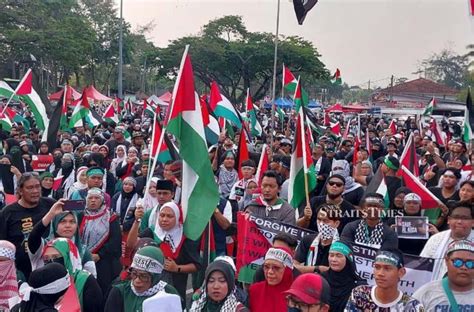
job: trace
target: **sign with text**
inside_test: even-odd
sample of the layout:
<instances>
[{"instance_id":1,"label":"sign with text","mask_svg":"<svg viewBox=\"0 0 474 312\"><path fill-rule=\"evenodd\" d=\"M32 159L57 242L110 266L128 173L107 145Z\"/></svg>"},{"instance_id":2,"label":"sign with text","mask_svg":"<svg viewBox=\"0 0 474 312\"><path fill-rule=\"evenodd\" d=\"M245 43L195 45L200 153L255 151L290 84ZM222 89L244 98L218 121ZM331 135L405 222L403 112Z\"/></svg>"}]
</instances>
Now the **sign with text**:
<instances>
[{"instance_id":1,"label":"sign with text","mask_svg":"<svg viewBox=\"0 0 474 312\"><path fill-rule=\"evenodd\" d=\"M434 264L434 260L430 258L424 258L412 255L404 255L404 258L406 273L402 278L399 285L400 289L410 295L412 295L418 288L432 280L432 273ZM376 249L358 245L353 245L354 255L357 271L360 277L367 280L369 285L374 285L375 283L373 271L373 265L377 251Z\"/></svg>"},{"instance_id":2,"label":"sign with text","mask_svg":"<svg viewBox=\"0 0 474 312\"><path fill-rule=\"evenodd\" d=\"M395 229L399 238L410 239L429 239L428 224L428 216L395 216Z\"/></svg>"},{"instance_id":3,"label":"sign with text","mask_svg":"<svg viewBox=\"0 0 474 312\"><path fill-rule=\"evenodd\" d=\"M53 163L53 156L51 155L33 155L32 158L31 165L34 171L38 171L40 172L45 171L48 167L50 165Z\"/></svg>"}]
</instances>

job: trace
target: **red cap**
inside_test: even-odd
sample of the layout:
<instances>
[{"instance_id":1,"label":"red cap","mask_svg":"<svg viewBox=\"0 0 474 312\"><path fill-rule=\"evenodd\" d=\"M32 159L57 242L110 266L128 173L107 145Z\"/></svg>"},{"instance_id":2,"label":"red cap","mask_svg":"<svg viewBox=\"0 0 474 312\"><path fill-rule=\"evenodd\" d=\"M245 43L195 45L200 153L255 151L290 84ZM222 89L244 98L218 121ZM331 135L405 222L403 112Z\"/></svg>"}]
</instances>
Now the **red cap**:
<instances>
[{"instance_id":1,"label":"red cap","mask_svg":"<svg viewBox=\"0 0 474 312\"><path fill-rule=\"evenodd\" d=\"M299 276L294 280L289 290L284 292L284 294L291 295L295 297L302 302L306 304L329 303L330 297L330 287L327 281L321 276L317 274L313 273L307 273Z\"/></svg>"}]
</instances>

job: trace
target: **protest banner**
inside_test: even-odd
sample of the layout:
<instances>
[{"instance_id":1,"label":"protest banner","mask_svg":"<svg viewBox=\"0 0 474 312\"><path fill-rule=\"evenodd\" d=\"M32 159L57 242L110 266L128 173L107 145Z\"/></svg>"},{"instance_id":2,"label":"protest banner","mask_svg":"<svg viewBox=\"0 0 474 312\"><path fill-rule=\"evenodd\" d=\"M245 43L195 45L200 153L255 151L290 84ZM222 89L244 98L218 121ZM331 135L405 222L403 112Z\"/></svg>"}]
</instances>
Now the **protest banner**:
<instances>
[{"instance_id":1,"label":"protest banner","mask_svg":"<svg viewBox=\"0 0 474 312\"><path fill-rule=\"evenodd\" d=\"M268 219L258 217L244 213L238 213L237 219L238 233L238 244L237 257L236 261L239 281L246 283L252 283L255 272L262 263L267 250L271 247L274 236L280 233L285 233L295 238L300 242L302 238L309 234L314 234L314 232L291 225Z\"/></svg>"},{"instance_id":2,"label":"protest banner","mask_svg":"<svg viewBox=\"0 0 474 312\"><path fill-rule=\"evenodd\" d=\"M428 216L395 216L395 227L398 237L398 238L411 239L429 239L428 224Z\"/></svg>"},{"instance_id":3,"label":"protest banner","mask_svg":"<svg viewBox=\"0 0 474 312\"><path fill-rule=\"evenodd\" d=\"M418 256L405 254L404 257L406 274L400 281L399 288L403 291L410 295L412 295L418 288L432 280L432 273L434 264L434 260L430 258L423 258ZM360 277L367 280L369 285L374 285L375 283L373 272L373 264L377 250L372 248L358 245L353 245L354 255L357 271Z\"/></svg>"},{"instance_id":4,"label":"protest banner","mask_svg":"<svg viewBox=\"0 0 474 312\"><path fill-rule=\"evenodd\" d=\"M39 172L45 171L48 167L50 165L53 163L53 156L51 155L32 155L32 159L31 164L33 170Z\"/></svg>"}]
</instances>

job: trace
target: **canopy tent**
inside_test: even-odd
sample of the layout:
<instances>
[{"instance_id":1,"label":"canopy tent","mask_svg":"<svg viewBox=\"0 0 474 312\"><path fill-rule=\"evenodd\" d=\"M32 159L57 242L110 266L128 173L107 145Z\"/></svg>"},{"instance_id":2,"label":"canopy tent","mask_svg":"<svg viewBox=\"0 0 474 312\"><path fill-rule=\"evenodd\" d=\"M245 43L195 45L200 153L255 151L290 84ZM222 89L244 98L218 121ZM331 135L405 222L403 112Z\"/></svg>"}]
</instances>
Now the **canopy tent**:
<instances>
[{"instance_id":1,"label":"canopy tent","mask_svg":"<svg viewBox=\"0 0 474 312\"><path fill-rule=\"evenodd\" d=\"M170 102L172 97L172 93L168 91L167 92L163 94L158 98L161 100L168 103Z\"/></svg>"},{"instance_id":2,"label":"canopy tent","mask_svg":"<svg viewBox=\"0 0 474 312\"><path fill-rule=\"evenodd\" d=\"M343 106L343 112L346 113L360 113L363 111L369 110L369 108L368 106L356 105L346 105L348 106Z\"/></svg>"},{"instance_id":3,"label":"canopy tent","mask_svg":"<svg viewBox=\"0 0 474 312\"><path fill-rule=\"evenodd\" d=\"M58 90L60 91L50 94L49 99L49 100L54 101L59 101L62 95L63 91L63 89ZM72 98L67 100L73 101L77 100L81 98L81 93L80 93L70 86L68 87L72 89Z\"/></svg>"},{"instance_id":4,"label":"canopy tent","mask_svg":"<svg viewBox=\"0 0 474 312\"><path fill-rule=\"evenodd\" d=\"M332 106L325 110L325 112L343 113L341 112L343 112L343 108L341 104L340 103L336 103L336 104Z\"/></svg>"},{"instance_id":5,"label":"canopy tent","mask_svg":"<svg viewBox=\"0 0 474 312\"><path fill-rule=\"evenodd\" d=\"M84 90L88 98L99 101L112 101L112 99L102 94L98 91L97 91L93 85L88 85Z\"/></svg>"},{"instance_id":6,"label":"canopy tent","mask_svg":"<svg viewBox=\"0 0 474 312\"><path fill-rule=\"evenodd\" d=\"M287 98L278 98L275 102L278 107L285 108L292 108L294 107L294 103L291 99ZM322 107L322 104L314 100L310 100L308 104L309 109L310 108L313 108ZM267 108L271 108L271 103L265 102L264 107Z\"/></svg>"},{"instance_id":7,"label":"canopy tent","mask_svg":"<svg viewBox=\"0 0 474 312\"><path fill-rule=\"evenodd\" d=\"M170 103L166 102L155 95L151 95L147 100L150 104L153 103L156 105L164 106L168 106L169 104Z\"/></svg>"},{"instance_id":8,"label":"canopy tent","mask_svg":"<svg viewBox=\"0 0 474 312\"><path fill-rule=\"evenodd\" d=\"M319 102L318 102L315 100L310 100L308 104L308 107L311 108L320 108L324 106Z\"/></svg>"}]
</instances>

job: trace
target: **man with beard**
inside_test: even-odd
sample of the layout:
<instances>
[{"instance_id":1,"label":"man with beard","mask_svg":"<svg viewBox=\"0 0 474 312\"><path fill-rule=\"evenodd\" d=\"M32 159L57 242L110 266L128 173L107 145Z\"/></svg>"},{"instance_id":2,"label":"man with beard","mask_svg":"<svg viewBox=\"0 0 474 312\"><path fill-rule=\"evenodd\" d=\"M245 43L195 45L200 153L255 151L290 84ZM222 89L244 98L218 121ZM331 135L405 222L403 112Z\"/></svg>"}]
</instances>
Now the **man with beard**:
<instances>
[{"instance_id":1,"label":"man with beard","mask_svg":"<svg viewBox=\"0 0 474 312\"><path fill-rule=\"evenodd\" d=\"M17 195L19 199L18 202L9 205L2 209L0 213L0 240L7 240L13 243L16 248L16 268L24 274L27 279L31 271L31 264L28 255L28 237L33 228L34 224L39 223L54 204L54 200L41 197L41 186L38 174L29 172L23 174L18 182Z\"/></svg>"},{"instance_id":2,"label":"man with beard","mask_svg":"<svg viewBox=\"0 0 474 312\"><path fill-rule=\"evenodd\" d=\"M458 241L453 241L448 247L444 261L445 261L447 269L447 276L441 280L436 280L424 285L415 292L413 297L417 299L423 304L427 311L454 311L457 306L459 311L474 311L474 303L473 299L474 293L474 243L467 240L460 240Z\"/></svg>"},{"instance_id":3,"label":"man with beard","mask_svg":"<svg viewBox=\"0 0 474 312\"><path fill-rule=\"evenodd\" d=\"M340 219L339 229L342 229L346 224L355 219L356 216L354 206L350 203L342 198L345 184L345 179L342 175L334 174L327 179L326 188L327 194L325 195L313 197L310 201L310 207L305 207L303 211L300 208L300 214L302 217L297 221L298 226L313 230L317 230L317 217L316 212L321 205L326 204L331 204L336 206L341 210L342 216Z\"/></svg>"}]
</instances>

